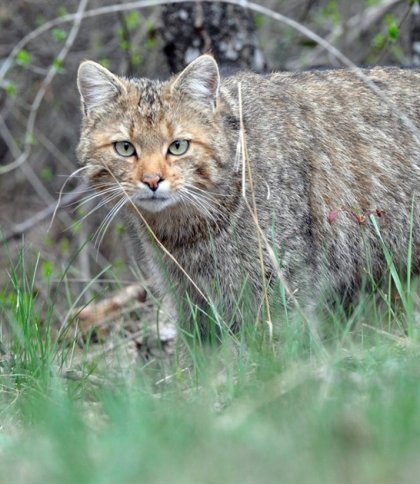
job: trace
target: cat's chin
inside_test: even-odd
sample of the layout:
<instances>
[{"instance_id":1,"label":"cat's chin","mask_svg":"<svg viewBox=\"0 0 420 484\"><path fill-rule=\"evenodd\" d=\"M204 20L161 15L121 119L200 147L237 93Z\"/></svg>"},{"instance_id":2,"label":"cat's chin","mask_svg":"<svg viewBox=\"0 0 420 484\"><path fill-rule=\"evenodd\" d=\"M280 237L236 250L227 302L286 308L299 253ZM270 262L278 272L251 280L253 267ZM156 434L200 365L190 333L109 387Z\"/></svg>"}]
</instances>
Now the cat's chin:
<instances>
[{"instance_id":1,"label":"cat's chin","mask_svg":"<svg viewBox=\"0 0 420 484\"><path fill-rule=\"evenodd\" d=\"M136 203L140 209L152 213L156 213L160 212L164 210L170 206L172 206L176 203L174 199L170 198L151 198L147 199L136 200L138 201Z\"/></svg>"}]
</instances>

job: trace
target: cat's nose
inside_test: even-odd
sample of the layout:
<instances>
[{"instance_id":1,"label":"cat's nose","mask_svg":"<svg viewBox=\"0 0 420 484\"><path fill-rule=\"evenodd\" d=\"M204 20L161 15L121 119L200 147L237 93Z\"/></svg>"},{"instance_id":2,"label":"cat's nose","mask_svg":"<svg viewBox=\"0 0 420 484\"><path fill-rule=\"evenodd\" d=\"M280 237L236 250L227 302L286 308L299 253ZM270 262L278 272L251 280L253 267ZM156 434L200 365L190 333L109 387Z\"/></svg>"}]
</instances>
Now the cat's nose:
<instances>
[{"instance_id":1,"label":"cat's nose","mask_svg":"<svg viewBox=\"0 0 420 484\"><path fill-rule=\"evenodd\" d=\"M163 179L160 174L156 173L155 174L145 173L142 178L142 182L149 186L149 187L152 191L156 191L160 182L164 180Z\"/></svg>"}]
</instances>

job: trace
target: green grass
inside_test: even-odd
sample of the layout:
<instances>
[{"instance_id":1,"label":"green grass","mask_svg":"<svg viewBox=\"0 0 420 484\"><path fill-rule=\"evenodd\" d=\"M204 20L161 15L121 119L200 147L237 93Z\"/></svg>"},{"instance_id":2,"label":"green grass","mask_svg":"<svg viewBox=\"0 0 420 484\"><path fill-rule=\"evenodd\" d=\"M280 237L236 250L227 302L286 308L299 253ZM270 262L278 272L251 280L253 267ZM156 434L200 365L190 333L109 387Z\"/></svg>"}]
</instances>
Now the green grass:
<instances>
[{"instance_id":1,"label":"green grass","mask_svg":"<svg viewBox=\"0 0 420 484\"><path fill-rule=\"evenodd\" d=\"M420 353L415 302L418 280L402 281L391 262L388 284L375 295L364 295L350 317L338 308L332 313L320 347L311 337L304 321L291 312L275 319L274 339L270 342L264 324L246 326L235 340L226 333L219 347L203 348L198 345L192 349L194 367L188 370L156 364L139 365L134 372L104 370L100 364L81 365L77 379L66 378L62 370L68 364L71 348L58 340L53 329L57 324L52 309L56 301L41 302L37 289L37 265L27 268L23 251L17 262L11 265L9 283L0 295L0 310L3 326L0 360L0 483L11 483L279 483L388 483L417 481L420 443ZM399 298L389 297L396 292Z\"/></svg>"}]
</instances>

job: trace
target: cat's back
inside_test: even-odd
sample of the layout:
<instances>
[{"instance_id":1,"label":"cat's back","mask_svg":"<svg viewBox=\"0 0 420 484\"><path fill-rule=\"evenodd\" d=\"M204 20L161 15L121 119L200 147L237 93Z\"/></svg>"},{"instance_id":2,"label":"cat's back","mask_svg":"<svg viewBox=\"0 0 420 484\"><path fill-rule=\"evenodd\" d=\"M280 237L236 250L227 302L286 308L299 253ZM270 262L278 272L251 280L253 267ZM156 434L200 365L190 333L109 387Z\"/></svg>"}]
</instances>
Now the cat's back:
<instances>
[{"instance_id":1,"label":"cat's back","mask_svg":"<svg viewBox=\"0 0 420 484\"><path fill-rule=\"evenodd\" d=\"M317 70L294 73L281 72L263 76L247 72L240 73L223 81L221 91L226 93L232 108L239 116L239 88L241 92L241 111L250 135L263 136L265 132L275 130L280 137L285 133L287 137L297 138L308 135L315 129L315 138L324 134L330 136L332 128L336 136L345 137L358 130L382 129L391 137L395 135L401 124L406 125L400 114L420 128L420 70L394 67L376 67L361 70L359 75L348 69Z\"/></svg>"},{"instance_id":2,"label":"cat's back","mask_svg":"<svg viewBox=\"0 0 420 484\"><path fill-rule=\"evenodd\" d=\"M249 105L250 101L257 104L271 102L275 103L295 100L297 102L313 102L317 104L332 102L343 102L347 99L355 101L358 96L365 98L381 99L374 90L380 91L385 95L389 95L404 104L408 101L420 103L420 69L416 68L382 67L360 68L357 73L349 69L324 69L299 72L275 72L271 74L261 75L250 72L241 72L222 80L222 89L234 98L238 98L238 83L242 92L242 100L245 105Z\"/></svg>"},{"instance_id":3,"label":"cat's back","mask_svg":"<svg viewBox=\"0 0 420 484\"><path fill-rule=\"evenodd\" d=\"M294 73L278 73L262 76L251 73L240 73L224 81L222 89L231 107L238 116L242 114L248 141L257 151L263 140L265 154L271 153L273 159L281 160L288 157L311 158L316 166L325 156L333 161L341 157L343 164L363 162L369 157L390 165L396 160L389 155L399 151L398 158L402 156L419 166L420 126L420 70L391 67L377 67L369 69L361 69L359 73L346 69L319 70ZM239 102L239 89L242 98Z\"/></svg>"}]
</instances>

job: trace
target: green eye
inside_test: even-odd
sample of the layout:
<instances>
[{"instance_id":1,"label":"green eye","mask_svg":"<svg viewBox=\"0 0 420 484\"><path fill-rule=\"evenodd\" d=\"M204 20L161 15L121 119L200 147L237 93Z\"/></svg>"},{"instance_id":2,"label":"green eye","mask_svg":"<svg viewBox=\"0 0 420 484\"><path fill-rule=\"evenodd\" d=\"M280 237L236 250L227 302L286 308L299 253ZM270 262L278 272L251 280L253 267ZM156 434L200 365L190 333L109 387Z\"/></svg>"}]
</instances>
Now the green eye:
<instances>
[{"instance_id":1,"label":"green eye","mask_svg":"<svg viewBox=\"0 0 420 484\"><path fill-rule=\"evenodd\" d=\"M178 156L185 154L189 148L190 142L187 140L175 140L169 147L167 152L173 155Z\"/></svg>"},{"instance_id":2,"label":"green eye","mask_svg":"<svg viewBox=\"0 0 420 484\"><path fill-rule=\"evenodd\" d=\"M117 153L121 156L125 157L129 157L137 153L134 147L130 142L126 141L121 141L119 142L115 142L114 144L114 148Z\"/></svg>"}]
</instances>

